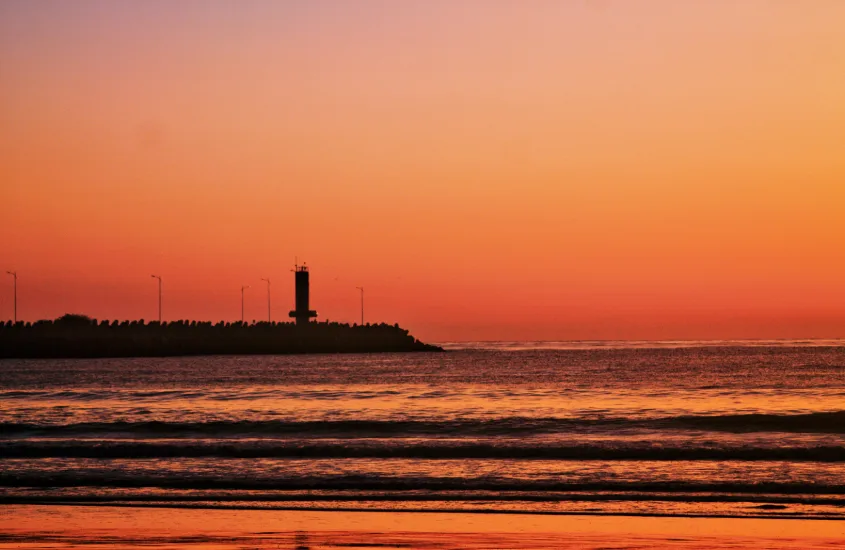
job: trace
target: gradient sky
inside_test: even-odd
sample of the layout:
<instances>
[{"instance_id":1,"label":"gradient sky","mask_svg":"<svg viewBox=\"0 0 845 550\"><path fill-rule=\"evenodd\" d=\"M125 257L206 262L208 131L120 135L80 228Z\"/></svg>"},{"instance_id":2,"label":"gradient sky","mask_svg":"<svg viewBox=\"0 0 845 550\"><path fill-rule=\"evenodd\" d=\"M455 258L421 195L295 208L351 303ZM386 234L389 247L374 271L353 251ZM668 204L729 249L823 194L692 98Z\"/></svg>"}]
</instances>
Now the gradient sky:
<instances>
[{"instance_id":1,"label":"gradient sky","mask_svg":"<svg viewBox=\"0 0 845 550\"><path fill-rule=\"evenodd\" d=\"M342 0L260 1L2 1L0 13L0 268L19 271L19 315L28 321L77 311L101 318L155 318L155 272L165 278L164 318L239 319L241 284L247 284L247 318L266 316L264 276L273 279L274 317L282 319L293 304L292 264L296 255L312 268L312 303L323 319L354 321L358 314L358 285L366 288L368 320L398 322L425 340L508 339L611 339L845 337L845 2L837 0L651 1ZM12 318L12 277L0 279L0 317Z\"/></svg>"}]
</instances>

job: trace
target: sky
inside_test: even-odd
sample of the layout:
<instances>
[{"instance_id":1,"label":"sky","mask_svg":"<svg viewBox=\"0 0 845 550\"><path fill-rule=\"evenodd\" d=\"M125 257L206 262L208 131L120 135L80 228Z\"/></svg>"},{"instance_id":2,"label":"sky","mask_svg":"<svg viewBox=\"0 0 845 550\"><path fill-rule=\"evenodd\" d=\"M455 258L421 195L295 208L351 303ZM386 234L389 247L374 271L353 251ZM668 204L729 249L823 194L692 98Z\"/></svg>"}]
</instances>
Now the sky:
<instances>
[{"instance_id":1,"label":"sky","mask_svg":"<svg viewBox=\"0 0 845 550\"><path fill-rule=\"evenodd\" d=\"M446 0L90 1L5 0L0 5L0 269L18 271L18 316L28 321L79 312L101 319L157 318L157 274L163 279L165 319L238 320L243 284L247 320L266 318L268 277L273 318L282 321L293 306L293 263L306 262L312 273L312 306L323 320L358 321L362 285L367 321L397 322L424 340L668 339L845 337L845 3L838 0L642 0ZM0 282L0 318L12 318L13 280L7 274Z\"/></svg>"}]
</instances>

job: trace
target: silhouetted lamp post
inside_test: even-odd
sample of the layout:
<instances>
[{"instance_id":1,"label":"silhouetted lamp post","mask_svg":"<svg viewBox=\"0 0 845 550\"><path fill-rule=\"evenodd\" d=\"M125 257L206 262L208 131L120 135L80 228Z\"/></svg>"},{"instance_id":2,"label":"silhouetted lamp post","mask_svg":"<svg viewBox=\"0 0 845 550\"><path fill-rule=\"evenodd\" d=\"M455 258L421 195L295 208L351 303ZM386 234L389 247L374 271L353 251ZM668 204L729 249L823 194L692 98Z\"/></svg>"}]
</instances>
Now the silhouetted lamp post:
<instances>
[{"instance_id":1,"label":"silhouetted lamp post","mask_svg":"<svg viewBox=\"0 0 845 550\"><path fill-rule=\"evenodd\" d=\"M356 287L360 292L360 298L361 320L361 324L363 327L364 323L364 288L362 287Z\"/></svg>"},{"instance_id":2,"label":"silhouetted lamp post","mask_svg":"<svg viewBox=\"0 0 845 550\"><path fill-rule=\"evenodd\" d=\"M245 289L249 288L249 285L245 285L241 287L242 300L241 301L242 317L241 322L242 320L242 324L244 324L244 293Z\"/></svg>"},{"instance_id":3,"label":"silhouetted lamp post","mask_svg":"<svg viewBox=\"0 0 845 550\"><path fill-rule=\"evenodd\" d=\"M14 323L17 324L17 273L12 271L7 271L7 274L12 275L14 279Z\"/></svg>"},{"instance_id":4,"label":"silhouetted lamp post","mask_svg":"<svg viewBox=\"0 0 845 550\"><path fill-rule=\"evenodd\" d=\"M150 276L158 280L158 319L160 325L162 321L162 280L161 276L155 275Z\"/></svg>"},{"instance_id":5,"label":"silhouetted lamp post","mask_svg":"<svg viewBox=\"0 0 845 550\"><path fill-rule=\"evenodd\" d=\"M261 280L266 282L267 284L267 296L268 318L268 323L272 323L271 312L271 299L270 286L270 282L269 278L262 278Z\"/></svg>"}]
</instances>

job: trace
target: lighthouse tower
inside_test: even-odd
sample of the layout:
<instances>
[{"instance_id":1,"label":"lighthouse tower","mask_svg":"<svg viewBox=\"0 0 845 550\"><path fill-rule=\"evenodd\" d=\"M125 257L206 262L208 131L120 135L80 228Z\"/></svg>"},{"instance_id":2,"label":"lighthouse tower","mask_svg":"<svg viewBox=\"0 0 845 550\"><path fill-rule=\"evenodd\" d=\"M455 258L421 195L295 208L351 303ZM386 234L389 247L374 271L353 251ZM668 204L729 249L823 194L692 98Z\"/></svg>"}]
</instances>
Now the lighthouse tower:
<instances>
[{"instance_id":1,"label":"lighthouse tower","mask_svg":"<svg viewBox=\"0 0 845 550\"><path fill-rule=\"evenodd\" d=\"M309 300L310 296L309 281L309 274L307 266L302 266L296 265L294 270L295 276L295 310L289 311L289 317L295 318L297 326L305 325L309 322L311 318L317 317L317 312L309 309Z\"/></svg>"}]
</instances>

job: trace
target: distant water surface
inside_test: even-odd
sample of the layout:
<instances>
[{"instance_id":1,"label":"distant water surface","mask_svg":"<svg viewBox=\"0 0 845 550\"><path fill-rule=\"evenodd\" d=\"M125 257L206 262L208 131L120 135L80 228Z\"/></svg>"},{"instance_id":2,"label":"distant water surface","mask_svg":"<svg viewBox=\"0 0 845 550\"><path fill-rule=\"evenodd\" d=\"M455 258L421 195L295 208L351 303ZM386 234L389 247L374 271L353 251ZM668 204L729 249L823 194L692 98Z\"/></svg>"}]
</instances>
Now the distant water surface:
<instances>
[{"instance_id":1,"label":"distant water surface","mask_svg":"<svg viewBox=\"0 0 845 550\"><path fill-rule=\"evenodd\" d=\"M600 349L649 349L723 347L840 347L845 346L845 339L770 339L766 340L757 339L753 340L597 340L557 341L494 341L444 342L437 344L446 349L455 350L490 350L511 351L534 350L577 350Z\"/></svg>"},{"instance_id":2,"label":"distant water surface","mask_svg":"<svg viewBox=\"0 0 845 550\"><path fill-rule=\"evenodd\" d=\"M450 353L166 358L82 360L8 360L0 362L0 503L154 504L197 507L486 511L734 517L845 518L845 341L829 341L529 343L523 342L448 344Z\"/></svg>"}]
</instances>

